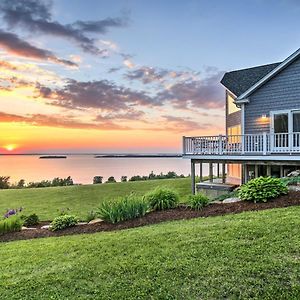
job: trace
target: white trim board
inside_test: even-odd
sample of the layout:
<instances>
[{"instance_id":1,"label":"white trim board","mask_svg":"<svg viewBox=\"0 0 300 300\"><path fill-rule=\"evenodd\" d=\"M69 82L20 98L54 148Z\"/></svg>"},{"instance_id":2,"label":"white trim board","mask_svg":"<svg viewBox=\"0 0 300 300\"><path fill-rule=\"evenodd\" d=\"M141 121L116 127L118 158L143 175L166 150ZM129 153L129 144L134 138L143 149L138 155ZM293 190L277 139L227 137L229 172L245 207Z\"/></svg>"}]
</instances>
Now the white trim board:
<instances>
[{"instance_id":1,"label":"white trim board","mask_svg":"<svg viewBox=\"0 0 300 300\"><path fill-rule=\"evenodd\" d=\"M183 155L182 158L185 159L193 159L206 161L205 160L234 161L284 161L282 162L289 161L296 161L300 163L300 155L276 155L272 154L274 155Z\"/></svg>"},{"instance_id":2,"label":"white trim board","mask_svg":"<svg viewBox=\"0 0 300 300\"><path fill-rule=\"evenodd\" d=\"M246 98L248 101L247 97L269 80L286 67L296 59L297 59L300 54L300 48L287 58L280 64L274 69L266 75L263 78L253 85L236 99L236 103L238 104L241 103L245 103Z\"/></svg>"}]
</instances>

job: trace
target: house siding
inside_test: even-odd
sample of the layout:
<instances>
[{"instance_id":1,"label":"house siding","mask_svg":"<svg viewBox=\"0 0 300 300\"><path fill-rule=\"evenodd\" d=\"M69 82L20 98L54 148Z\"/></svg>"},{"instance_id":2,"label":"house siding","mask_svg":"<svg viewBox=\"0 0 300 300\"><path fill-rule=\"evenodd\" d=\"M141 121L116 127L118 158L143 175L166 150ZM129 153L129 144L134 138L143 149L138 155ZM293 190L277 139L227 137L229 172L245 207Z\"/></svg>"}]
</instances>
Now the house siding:
<instances>
[{"instance_id":1,"label":"house siding","mask_svg":"<svg viewBox=\"0 0 300 300\"><path fill-rule=\"evenodd\" d=\"M245 105L245 134L268 132L270 131L270 111L300 108L300 59L299 58L253 93L249 98L250 102ZM261 119L262 115L266 115L267 119Z\"/></svg>"}]
</instances>

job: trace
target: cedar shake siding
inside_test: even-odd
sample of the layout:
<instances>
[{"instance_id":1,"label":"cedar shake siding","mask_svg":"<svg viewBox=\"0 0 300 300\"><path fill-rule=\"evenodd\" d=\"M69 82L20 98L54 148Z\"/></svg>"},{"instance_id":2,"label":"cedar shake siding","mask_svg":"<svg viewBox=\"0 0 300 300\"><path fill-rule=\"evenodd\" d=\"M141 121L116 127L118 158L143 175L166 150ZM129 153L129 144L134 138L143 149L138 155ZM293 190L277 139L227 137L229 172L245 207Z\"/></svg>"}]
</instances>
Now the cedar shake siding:
<instances>
[{"instance_id":1,"label":"cedar shake siding","mask_svg":"<svg viewBox=\"0 0 300 300\"><path fill-rule=\"evenodd\" d=\"M270 132L270 111L294 109L300 109L300 60L299 58L275 76L251 94L249 98L250 102L245 105L245 133L249 134L266 132ZM265 120L261 119L262 115L268 116Z\"/></svg>"}]
</instances>

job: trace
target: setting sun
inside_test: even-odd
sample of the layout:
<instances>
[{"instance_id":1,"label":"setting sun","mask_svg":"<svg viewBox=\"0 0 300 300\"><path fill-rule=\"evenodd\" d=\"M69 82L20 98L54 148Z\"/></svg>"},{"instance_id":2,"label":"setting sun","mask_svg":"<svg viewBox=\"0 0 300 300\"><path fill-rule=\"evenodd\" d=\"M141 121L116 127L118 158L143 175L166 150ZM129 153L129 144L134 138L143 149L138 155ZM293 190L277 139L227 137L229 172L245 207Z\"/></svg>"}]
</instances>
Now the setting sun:
<instances>
[{"instance_id":1,"label":"setting sun","mask_svg":"<svg viewBox=\"0 0 300 300\"><path fill-rule=\"evenodd\" d=\"M8 151L12 151L16 149L16 145L12 144L10 144L3 147Z\"/></svg>"}]
</instances>

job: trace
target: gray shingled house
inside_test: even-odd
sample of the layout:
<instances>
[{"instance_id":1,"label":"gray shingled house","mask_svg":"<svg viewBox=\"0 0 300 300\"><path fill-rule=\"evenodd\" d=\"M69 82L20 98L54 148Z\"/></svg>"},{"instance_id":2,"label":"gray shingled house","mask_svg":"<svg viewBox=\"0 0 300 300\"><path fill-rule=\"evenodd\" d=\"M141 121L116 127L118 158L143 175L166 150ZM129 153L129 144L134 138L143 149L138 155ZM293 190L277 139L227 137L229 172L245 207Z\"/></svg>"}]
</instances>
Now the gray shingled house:
<instances>
[{"instance_id":1,"label":"gray shingled house","mask_svg":"<svg viewBox=\"0 0 300 300\"><path fill-rule=\"evenodd\" d=\"M225 87L226 103L226 135L187 137L183 137L183 158L191 159L192 189L195 193L195 165L199 164L200 172L200 182L202 178L202 163L209 163L210 182L213 175L213 164L218 166L217 173L219 173L219 166L222 166L222 174L227 173L226 179L223 174L223 183L240 184L254 177L270 175L282 177L300 165L300 49L281 62L240 70L225 73L220 83Z\"/></svg>"}]
</instances>

